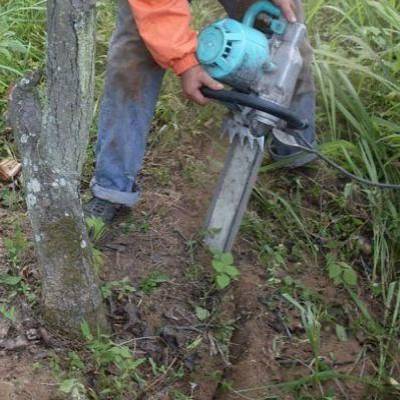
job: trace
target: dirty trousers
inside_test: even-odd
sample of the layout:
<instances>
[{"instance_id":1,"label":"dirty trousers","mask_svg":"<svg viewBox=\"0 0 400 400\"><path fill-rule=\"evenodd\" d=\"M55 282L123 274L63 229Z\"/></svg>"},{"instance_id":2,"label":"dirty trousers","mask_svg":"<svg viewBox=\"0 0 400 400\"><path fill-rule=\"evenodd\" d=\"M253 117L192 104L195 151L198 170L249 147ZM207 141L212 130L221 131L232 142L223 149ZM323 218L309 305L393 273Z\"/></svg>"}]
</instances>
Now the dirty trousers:
<instances>
[{"instance_id":1,"label":"dirty trousers","mask_svg":"<svg viewBox=\"0 0 400 400\"><path fill-rule=\"evenodd\" d=\"M136 177L142 166L148 135L165 70L156 64L141 38L132 16L131 10L127 0L119 0L117 26L112 36L109 50L104 93L100 110L98 140L96 150L96 166L91 185L92 193L96 197L132 207L139 199L139 192L135 183ZM315 92L311 70L312 50L307 40L303 45L302 52L305 62L291 108L296 111L304 118L308 118L311 123L305 137L310 143L314 142ZM219 0L231 17L240 18L248 6L255 0ZM291 149L277 143L274 150L275 158L279 159L292 153ZM298 18L301 22L304 18L300 0L297 0Z\"/></svg>"}]
</instances>

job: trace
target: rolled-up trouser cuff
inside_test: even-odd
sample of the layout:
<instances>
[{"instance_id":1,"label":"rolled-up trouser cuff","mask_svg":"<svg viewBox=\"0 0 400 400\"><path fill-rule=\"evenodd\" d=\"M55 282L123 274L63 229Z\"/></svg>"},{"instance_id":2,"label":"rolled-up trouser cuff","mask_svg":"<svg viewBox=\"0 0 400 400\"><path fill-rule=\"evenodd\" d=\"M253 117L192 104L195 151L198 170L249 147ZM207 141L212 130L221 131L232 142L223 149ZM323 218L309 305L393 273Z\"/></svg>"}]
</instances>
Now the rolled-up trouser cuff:
<instances>
[{"instance_id":1,"label":"rolled-up trouser cuff","mask_svg":"<svg viewBox=\"0 0 400 400\"><path fill-rule=\"evenodd\" d=\"M139 201L140 197L140 192L136 191L137 192L122 192L115 190L103 187L98 184L95 179L92 179L91 184L91 189L93 196L100 199L107 200L113 203L124 205L128 207L132 207Z\"/></svg>"}]
</instances>

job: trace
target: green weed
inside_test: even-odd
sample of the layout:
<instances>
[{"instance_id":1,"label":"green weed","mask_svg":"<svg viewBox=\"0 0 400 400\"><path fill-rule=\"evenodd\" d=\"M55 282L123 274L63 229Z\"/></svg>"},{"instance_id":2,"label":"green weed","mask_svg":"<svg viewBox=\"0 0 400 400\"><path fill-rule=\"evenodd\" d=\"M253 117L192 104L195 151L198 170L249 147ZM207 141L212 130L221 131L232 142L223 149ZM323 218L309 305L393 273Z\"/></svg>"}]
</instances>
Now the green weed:
<instances>
[{"instance_id":1,"label":"green weed","mask_svg":"<svg viewBox=\"0 0 400 400\"><path fill-rule=\"evenodd\" d=\"M104 299L110 298L114 293L119 300L130 295L137 291L132 285L128 277L124 279L117 281L107 282L101 286L101 292Z\"/></svg>"},{"instance_id":2,"label":"green weed","mask_svg":"<svg viewBox=\"0 0 400 400\"><path fill-rule=\"evenodd\" d=\"M4 274L0 274L0 285L7 289L8 299L10 300L14 298L18 295L21 295L25 297L32 306L37 300L37 296L33 288L26 282L25 282L21 276Z\"/></svg>"},{"instance_id":3,"label":"green weed","mask_svg":"<svg viewBox=\"0 0 400 400\"><path fill-rule=\"evenodd\" d=\"M0 126L0 132L4 126L4 121L1 117L5 110L7 104L6 93L10 84L25 73L29 69L33 69L41 66L44 60L43 53L44 41L45 4L45 0L16 0L12 1L3 1L1 5L0 16ZM0 138L0 155L5 155L3 147L4 139Z\"/></svg>"},{"instance_id":4,"label":"green weed","mask_svg":"<svg viewBox=\"0 0 400 400\"><path fill-rule=\"evenodd\" d=\"M170 279L168 275L155 271L151 273L145 278L140 282L139 289L145 293L146 294L150 294L159 286L163 283L168 282Z\"/></svg>"},{"instance_id":5,"label":"green weed","mask_svg":"<svg viewBox=\"0 0 400 400\"><path fill-rule=\"evenodd\" d=\"M339 262L335 260L332 256L328 254L327 257L327 263L329 276L333 281L337 285L342 284L352 286L357 286L357 274L351 266L344 262Z\"/></svg>"},{"instance_id":6,"label":"green weed","mask_svg":"<svg viewBox=\"0 0 400 400\"><path fill-rule=\"evenodd\" d=\"M20 191L15 189L16 188L2 188L4 189L0 189L0 204L4 207L9 209L10 210L16 210L22 206L24 204L23 197ZM0 143L0 152L1 150L1 141Z\"/></svg>"},{"instance_id":7,"label":"green weed","mask_svg":"<svg viewBox=\"0 0 400 400\"><path fill-rule=\"evenodd\" d=\"M86 219L86 223L88 234L91 239L92 243L91 242L91 247L93 262L96 272L99 273L101 269L104 264L103 254L101 250L98 246L98 244L105 236L107 232L107 226L104 221L100 218L91 217Z\"/></svg>"},{"instance_id":8,"label":"green weed","mask_svg":"<svg viewBox=\"0 0 400 400\"><path fill-rule=\"evenodd\" d=\"M224 253L218 250L213 249L213 255L212 266L214 270L214 281L218 289L224 289L230 285L232 281L237 278L240 274L239 270L233 265L234 261L233 257L231 253Z\"/></svg>"},{"instance_id":9,"label":"green weed","mask_svg":"<svg viewBox=\"0 0 400 400\"><path fill-rule=\"evenodd\" d=\"M107 230L107 226L104 221L100 218L91 217L86 219L86 224L88 232L89 235L94 243L99 242L105 235Z\"/></svg>"},{"instance_id":10,"label":"green weed","mask_svg":"<svg viewBox=\"0 0 400 400\"><path fill-rule=\"evenodd\" d=\"M320 356L321 340L321 324L318 318L318 313L315 309L313 304L307 301L304 306L298 302L288 294L282 294L282 296L296 308L300 312L302 324L305 330L308 340L313 352L314 356L314 361L315 371L318 372L321 370Z\"/></svg>"},{"instance_id":11,"label":"green weed","mask_svg":"<svg viewBox=\"0 0 400 400\"><path fill-rule=\"evenodd\" d=\"M13 322L17 319L15 318L16 310L14 306L12 306L8 307L8 306L4 304L0 304L0 316Z\"/></svg>"},{"instance_id":12,"label":"green weed","mask_svg":"<svg viewBox=\"0 0 400 400\"><path fill-rule=\"evenodd\" d=\"M205 184L208 179L208 170L203 162L194 158L193 156L187 155L185 158L185 160L182 171L183 176L188 182L196 187L200 187Z\"/></svg>"},{"instance_id":13,"label":"green weed","mask_svg":"<svg viewBox=\"0 0 400 400\"><path fill-rule=\"evenodd\" d=\"M152 167L146 169L146 173L147 173L151 176L155 183L156 183L161 186L168 186L171 182L171 172L169 167L168 166L158 165L157 166L153 165Z\"/></svg>"},{"instance_id":14,"label":"green weed","mask_svg":"<svg viewBox=\"0 0 400 400\"><path fill-rule=\"evenodd\" d=\"M25 235L22 230L18 225L14 230L13 237L6 237L4 240L4 245L7 253L7 257L14 271L16 271L20 268L23 261L23 258L29 246L28 242Z\"/></svg>"},{"instance_id":15,"label":"green weed","mask_svg":"<svg viewBox=\"0 0 400 400\"><path fill-rule=\"evenodd\" d=\"M85 399L86 397L87 392L85 387L79 380L73 378L69 379L66 379L59 383L59 390L63 393L71 396L72 399Z\"/></svg>"},{"instance_id":16,"label":"green weed","mask_svg":"<svg viewBox=\"0 0 400 400\"><path fill-rule=\"evenodd\" d=\"M86 341L86 347L90 353L90 360L96 370L96 386L90 390L95 392L100 400L109 398L120 399L127 395L133 399L139 388L139 383L144 383L138 369L147 360L143 358L136 358L132 350L125 345L120 345L113 342L108 336L102 335L97 337L92 334L87 323L82 323L82 334ZM82 365L77 359L76 355L72 357L72 363L80 369ZM110 370L116 370L111 375Z\"/></svg>"},{"instance_id":17,"label":"green weed","mask_svg":"<svg viewBox=\"0 0 400 400\"><path fill-rule=\"evenodd\" d=\"M193 398L192 396L188 396L182 393L181 391L177 390L173 390L171 394L173 400L192 400Z\"/></svg>"},{"instance_id":18,"label":"green weed","mask_svg":"<svg viewBox=\"0 0 400 400\"><path fill-rule=\"evenodd\" d=\"M202 307L198 306L195 307L195 312L196 316L199 320L200 321L204 321L208 319L210 317L211 313L206 309Z\"/></svg>"}]
</instances>

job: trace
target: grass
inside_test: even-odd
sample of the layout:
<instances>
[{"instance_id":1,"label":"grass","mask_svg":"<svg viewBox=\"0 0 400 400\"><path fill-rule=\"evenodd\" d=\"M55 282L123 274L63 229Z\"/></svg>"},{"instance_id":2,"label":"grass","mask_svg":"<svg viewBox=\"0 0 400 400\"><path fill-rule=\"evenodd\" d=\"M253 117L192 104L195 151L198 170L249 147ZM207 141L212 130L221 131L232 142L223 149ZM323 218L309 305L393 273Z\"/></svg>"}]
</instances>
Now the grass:
<instances>
[{"instance_id":1,"label":"grass","mask_svg":"<svg viewBox=\"0 0 400 400\"><path fill-rule=\"evenodd\" d=\"M309 23L311 27L320 18L327 14L330 20L325 32L315 31L311 34L317 42L317 60L315 68L320 90L321 104L328 134L324 137L332 143L343 140L355 145L358 162L343 147L342 152L354 173L372 179L398 183L400 180L398 140L400 129L399 104L400 88L400 50L399 46L400 30L400 9L398 1L357 1L351 2L342 0L338 2L309 2ZM369 283L376 289L383 304L389 304L386 311L392 317L391 326L398 324L398 312L394 298L394 287L397 287L398 277L400 232L399 217L399 192L383 191L364 188L363 193L365 208L368 214L368 225L372 235L372 269ZM379 377L381 378L391 370L392 366L387 353L396 340L397 335L389 328L387 338L379 338ZM324 36L329 38L329 42L322 41Z\"/></svg>"},{"instance_id":2,"label":"grass","mask_svg":"<svg viewBox=\"0 0 400 400\"><path fill-rule=\"evenodd\" d=\"M284 174L267 163L261 175L261 183L254 193L250 210L241 230L269 274L268 284L276 288L298 314L313 356L309 375L279 384L274 389L285 389L298 399L334 399L324 385L332 380L340 394L343 382L357 380L371 388L368 399L380 400L392 394L398 395L399 360L397 346L400 333L400 282L399 277L400 253L400 193L388 190L380 191L341 180L333 171L311 169L309 175ZM318 136L324 153L360 177L400 184L400 3L396 0L306 0L305 4L310 36L315 48L314 70L318 89ZM0 133L0 158L16 154L16 149L6 123L7 93L11 84L29 69L43 68L44 63L44 46L45 0L0 0ZM186 140L206 135L218 125L221 117L220 108L213 105L206 108L194 107L181 97L178 80L168 73L158 105L149 148L174 148ZM358 378L328 369L321 359L323 328L332 324L336 326L341 336L363 333L368 339L363 351L373 353L374 376ZM297 266L305 278L309 267L317 268L341 290L352 310L338 317L332 313L331 306L310 292L292 270ZM96 106L98 112L104 77L109 36L114 24L114 13L109 1L101 0L98 4L98 20ZM105 338L99 342L92 338L87 348L91 363L102 371L105 356L115 352L111 363L129 364L128 350ZM68 364L75 372L65 376L62 388L68 393L85 391L80 382L81 365L72 354ZM198 1L194 3L195 24L198 28L221 12L214 2L203 3ZM15 271L21 262L23 237L19 234L7 241L7 254ZM94 122L83 181L85 187L93 170L96 126ZM198 182L204 172L196 167L196 160L189 159L184 174L189 182ZM124 296L133 290L126 281L119 281L103 290L108 295L113 290ZM135 364L127 365L115 390L126 391L131 383L123 374L137 370ZM150 171L162 185L168 185L169 171L160 167ZM15 194L7 191L1 197L4 207L14 204L17 209L23 209L21 202L12 200ZM150 274L141 289L150 293L162 282ZM18 281L12 291L30 291ZM11 315L12 306L2 305L1 313ZM175 399L190 398L176 391ZM103 228L93 226L100 239ZM198 307L200 317L207 310ZM280 276L283 270L288 275L284 280ZM109 384L105 375L104 391ZM250 396L249 392L240 392L244 396Z\"/></svg>"},{"instance_id":3,"label":"grass","mask_svg":"<svg viewBox=\"0 0 400 400\"><path fill-rule=\"evenodd\" d=\"M352 156L343 145L341 151L354 173L371 179L392 182L399 182L400 178L397 161L399 157L398 144L398 134L400 130L399 103L400 86L399 81L400 71L399 64L400 10L397 2L393 1L378 2L374 1L352 2L342 1L323 5L319 2L309 2L311 28L319 15L328 14L331 20L326 32L315 32L317 47L316 75L319 83L322 109L326 122L327 139L332 143L343 140L356 146ZM382 282L382 293L385 298L387 286L396 276L399 253L399 241L400 229L397 223L399 217L396 207L400 199L398 192L379 191L366 188L364 192L368 203L374 239L374 261L373 280ZM329 44L321 41L323 35L329 38ZM317 7L321 8L316 15Z\"/></svg>"},{"instance_id":4,"label":"grass","mask_svg":"<svg viewBox=\"0 0 400 400\"><path fill-rule=\"evenodd\" d=\"M281 183L272 173L277 171L268 165L263 168L263 182L268 180L268 184L260 186L253 197L255 210L247 217L242 232L258 239L257 250L269 267L291 269L287 264L288 257L304 265L304 257L320 266L325 264L329 275L337 273L328 264L332 256L343 267L339 272L353 283L356 282L355 267L360 278L355 289L348 289L350 298L359 310L362 328L375 343L378 386L382 391L367 398L381 399L385 392L384 385L397 370L397 352L393 353L399 334L392 329L399 324L397 293L399 277L399 192L383 191L351 184L342 185L334 174L325 172L307 180L313 185L306 190L297 178L280 177ZM399 103L400 89L399 47L400 5L395 1L332 1L308 0L306 4L310 36L315 48L314 71L319 90L318 107L318 130L322 151L357 175L370 179L396 183L400 183L398 135L400 131ZM379 324L369 309L370 305L361 300L359 294L368 292L380 304L386 304L383 325ZM370 238L366 257L353 242L365 237ZM305 317L310 310L297 303L308 337L310 325ZM311 204L319 203L320 212L314 213ZM280 279L273 278L271 282L281 287ZM309 344L315 349L315 339L309 337ZM291 242L292 252L281 242ZM310 379L318 377L318 371ZM278 220L282 227L275 225Z\"/></svg>"},{"instance_id":5,"label":"grass","mask_svg":"<svg viewBox=\"0 0 400 400\"><path fill-rule=\"evenodd\" d=\"M7 93L12 82L23 75L27 70L41 67L43 65L44 25L44 9L45 1L30 0L32 1L15 0L17 1L0 1L0 16L0 132L3 132L6 126L5 117L7 101ZM2 134L0 137L0 157L13 156L17 152L9 134Z\"/></svg>"}]
</instances>

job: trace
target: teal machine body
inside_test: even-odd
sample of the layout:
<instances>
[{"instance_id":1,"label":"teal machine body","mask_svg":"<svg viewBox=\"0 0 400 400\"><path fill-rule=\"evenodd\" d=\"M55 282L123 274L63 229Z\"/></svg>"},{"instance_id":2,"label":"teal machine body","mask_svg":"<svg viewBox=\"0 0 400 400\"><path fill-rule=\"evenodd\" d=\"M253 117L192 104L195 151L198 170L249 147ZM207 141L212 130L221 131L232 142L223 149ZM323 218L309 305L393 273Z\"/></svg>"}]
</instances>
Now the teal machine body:
<instances>
[{"instance_id":1,"label":"teal machine body","mask_svg":"<svg viewBox=\"0 0 400 400\"><path fill-rule=\"evenodd\" d=\"M200 33L197 56L203 67L213 78L230 86L227 90L213 90L206 87L200 88L205 97L223 102L230 110L222 125L222 132L228 136L231 142L226 161L211 203L205 225L205 232L218 232L206 236L205 241L210 247L229 252L239 229L264 153L264 146L273 137L282 139L287 127L296 133L307 128L308 122L290 108L304 62L300 49L304 43L307 28L300 22L290 23L284 19L281 10L269 1L261 0L252 5L247 11L242 21L238 21L228 18L216 22L207 27ZM290 135L286 135L285 139L289 144Z\"/></svg>"},{"instance_id":2,"label":"teal machine body","mask_svg":"<svg viewBox=\"0 0 400 400\"><path fill-rule=\"evenodd\" d=\"M259 14L266 14L269 19L269 34L283 35L287 27L287 22L283 20L280 9L268 1L255 2L247 11L242 22L229 18L222 19L205 28L200 34L197 52L197 56L201 64L212 77L237 89L249 89L259 78L260 74L275 67L271 59L270 46L268 35L253 27Z\"/></svg>"},{"instance_id":3,"label":"teal machine body","mask_svg":"<svg viewBox=\"0 0 400 400\"><path fill-rule=\"evenodd\" d=\"M302 120L289 109L291 101L303 62L299 49L304 40L306 31L304 24L298 23L290 23L283 17L282 10L267 0L260 0L252 5L246 12L242 21L226 18L218 21L205 28L199 35L197 54L198 60L205 70L215 79L230 86L234 90L228 91L216 91L203 87L202 92L206 97L221 101L226 105L230 104L239 111L234 115L234 120L228 121L228 125L236 124L238 129L227 129L232 137L235 130L242 137L247 137L251 142L254 136L258 137L267 135L265 127L274 127L281 121L296 129L306 129L307 121ZM265 17L262 23L262 30L258 29L257 21L260 16ZM251 135L245 133L247 125L253 127ZM250 108L255 113L249 113ZM258 126L260 122L263 126Z\"/></svg>"}]
</instances>

